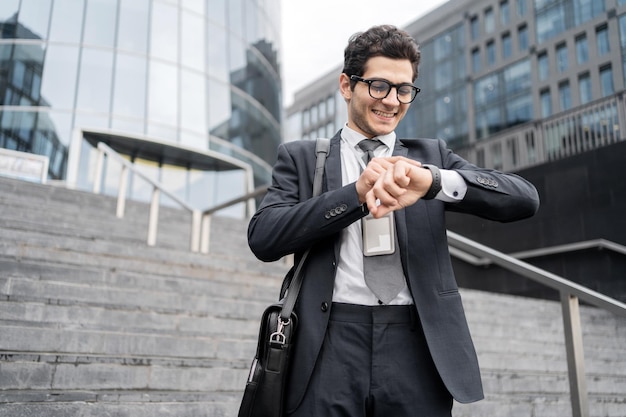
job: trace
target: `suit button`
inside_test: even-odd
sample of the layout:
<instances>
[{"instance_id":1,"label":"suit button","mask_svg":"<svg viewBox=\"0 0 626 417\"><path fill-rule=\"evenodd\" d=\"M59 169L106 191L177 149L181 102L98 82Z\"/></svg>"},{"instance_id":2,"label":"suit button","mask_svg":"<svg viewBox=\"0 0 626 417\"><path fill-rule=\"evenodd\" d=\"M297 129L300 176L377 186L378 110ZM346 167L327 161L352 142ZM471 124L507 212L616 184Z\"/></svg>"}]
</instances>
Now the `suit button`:
<instances>
[{"instance_id":1,"label":"suit button","mask_svg":"<svg viewBox=\"0 0 626 417\"><path fill-rule=\"evenodd\" d=\"M328 311L328 307L329 307L327 302L322 302L321 305L321 309L323 312L327 312Z\"/></svg>"}]
</instances>

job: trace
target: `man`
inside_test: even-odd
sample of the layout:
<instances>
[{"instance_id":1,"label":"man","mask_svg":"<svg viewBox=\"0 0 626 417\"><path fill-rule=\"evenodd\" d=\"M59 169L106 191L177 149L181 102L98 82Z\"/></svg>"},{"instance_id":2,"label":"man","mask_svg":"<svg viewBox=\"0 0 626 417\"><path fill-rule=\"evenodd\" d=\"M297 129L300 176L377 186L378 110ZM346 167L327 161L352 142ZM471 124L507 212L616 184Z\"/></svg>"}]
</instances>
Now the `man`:
<instances>
[{"instance_id":1,"label":"man","mask_svg":"<svg viewBox=\"0 0 626 417\"><path fill-rule=\"evenodd\" d=\"M444 215L446 210L468 213L498 221L513 221L534 215L540 203L534 186L518 176L476 167L444 147L444 142L430 139L397 139L394 131L419 90L413 84L417 78L420 55L417 43L405 32L391 26L378 26L352 36L345 51L344 66L338 85L348 107L348 123L332 138L325 169L323 194L311 199L315 162L314 141L295 141L279 146L271 187L251 220L248 235L250 247L259 259L270 262L294 252L297 259L308 247L312 248L305 267L303 283L296 309L299 320L290 371L286 405L287 415L294 417L356 417L451 416L452 398L463 403L481 400L483 396L477 360L448 253ZM373 158L366 165L361 158L373 152ZM371 142L379 146L366 149Z\"/></svg>"}]
</instances>

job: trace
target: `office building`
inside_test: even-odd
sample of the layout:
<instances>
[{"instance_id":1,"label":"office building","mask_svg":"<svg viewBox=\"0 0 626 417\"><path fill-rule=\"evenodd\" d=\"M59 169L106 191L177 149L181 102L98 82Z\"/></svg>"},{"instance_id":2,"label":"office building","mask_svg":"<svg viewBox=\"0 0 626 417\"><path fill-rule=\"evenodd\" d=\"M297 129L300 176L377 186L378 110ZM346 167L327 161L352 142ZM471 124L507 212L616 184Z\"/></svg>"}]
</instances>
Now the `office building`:
<instances>
[{"instance_id":1,"label":"office building","mask_svg":"<svg viewBox=\"0 0 626 417\"><path fill-rule=\"evenodd\" d=\"M190 204L204 208L220 200L241 195L255 184L267 183L281 130L280 27L280 0L42 0L3 0L0 5L0 148L49 156L49 178L66 182L72 187L89 189L94 185L95 145L103 141L137 166L147 176L160 182ZM141 199L147 196L147 187L130 178L129 196ZM117 182L114 165L109 164L103 184L105 190L112 189Z\"/></svg>"}]
</instances>

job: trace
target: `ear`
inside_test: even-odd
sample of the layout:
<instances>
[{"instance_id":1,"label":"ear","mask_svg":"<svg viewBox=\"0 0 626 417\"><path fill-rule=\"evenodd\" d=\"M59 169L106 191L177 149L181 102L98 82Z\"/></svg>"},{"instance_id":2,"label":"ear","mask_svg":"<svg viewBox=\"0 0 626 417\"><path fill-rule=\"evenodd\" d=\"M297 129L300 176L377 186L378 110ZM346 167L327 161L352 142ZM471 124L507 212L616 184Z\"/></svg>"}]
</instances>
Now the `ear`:
<instances>
[{"instance_id":1,"label":"ear","mask_svg":"<svg viewBox=\"0 0 626 417\"><path fill-rule=\"evenodd\" d=\"M341 94L346 101L350 100L352 95L351 84L350 80L347 74L343 73L340 75L339 82L339 89Z\"/></svg>"}]
</instances>

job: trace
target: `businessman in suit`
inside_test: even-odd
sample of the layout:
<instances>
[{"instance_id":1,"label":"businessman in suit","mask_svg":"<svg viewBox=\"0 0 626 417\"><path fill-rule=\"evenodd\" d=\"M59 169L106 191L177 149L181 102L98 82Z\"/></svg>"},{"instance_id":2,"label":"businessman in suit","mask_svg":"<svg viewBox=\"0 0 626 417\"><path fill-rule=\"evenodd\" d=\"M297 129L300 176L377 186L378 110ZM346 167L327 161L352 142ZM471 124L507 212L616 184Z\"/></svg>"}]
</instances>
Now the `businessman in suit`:
<instances>
[{"instance_id":1,"label":"businessman in suit","mask_svg":"<svg viewBox=\"0 0 626 417\"><path fill-rule=\"evenodd\" d=\"M350 416L359 417L450 417L453 398L462 403L483 399L479 368L448 252L445 221L445 210L472 214L504 223L533 216L540 202L535 187L519 176L476 167L446 148L444 141L429 139L397 139L394 130L419 91L413 84L417 78L420 55L417 43L406 32L385 24L351 36L344 53L344 66L338 86L348 108L348 123L332 138L325 168L323 194L312 199L312 185L315 167L314 141L297 141L279 145L272 184L249 225L249 245L259 259L271 262L294 252L297 260L306 249L312 248L304 270L303 284L295 310L299 318L286 396L286 413L292 417Z\"/></svg>"}]
</instances>

